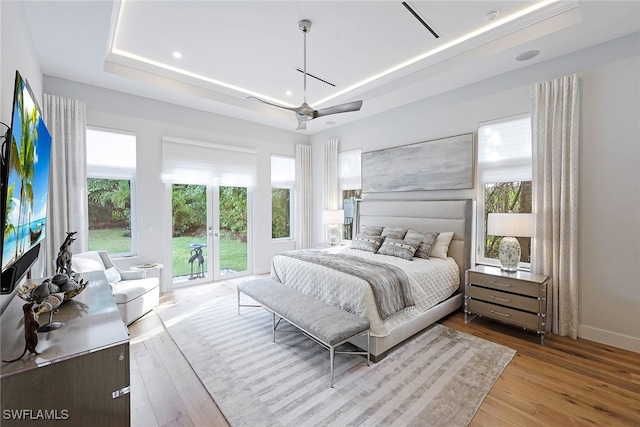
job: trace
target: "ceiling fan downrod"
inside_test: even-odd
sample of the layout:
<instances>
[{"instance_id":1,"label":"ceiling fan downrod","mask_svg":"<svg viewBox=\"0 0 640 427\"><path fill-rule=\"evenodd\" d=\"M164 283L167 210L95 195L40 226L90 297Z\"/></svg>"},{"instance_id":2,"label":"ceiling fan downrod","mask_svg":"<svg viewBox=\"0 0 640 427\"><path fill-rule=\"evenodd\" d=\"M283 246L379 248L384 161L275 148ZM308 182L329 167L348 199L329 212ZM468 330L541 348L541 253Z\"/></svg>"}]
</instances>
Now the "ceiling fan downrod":
<instances>
[{"instance_id":1,"label":"ceiling fan downrod","mask_svg":"<svg viewBox=\"0 0 640 427\"><path fill-rule=\"evenodd\" d=\"M308 106L307 101L307 60L306 37L307 33L311 31L311 21L307 19L303 19L298 22L299 29L302 31L303 35L303 103L296 115L299 121L306 121L310 120L314 118L313 114L314 110Z\"/></svg>"}]
</instances>

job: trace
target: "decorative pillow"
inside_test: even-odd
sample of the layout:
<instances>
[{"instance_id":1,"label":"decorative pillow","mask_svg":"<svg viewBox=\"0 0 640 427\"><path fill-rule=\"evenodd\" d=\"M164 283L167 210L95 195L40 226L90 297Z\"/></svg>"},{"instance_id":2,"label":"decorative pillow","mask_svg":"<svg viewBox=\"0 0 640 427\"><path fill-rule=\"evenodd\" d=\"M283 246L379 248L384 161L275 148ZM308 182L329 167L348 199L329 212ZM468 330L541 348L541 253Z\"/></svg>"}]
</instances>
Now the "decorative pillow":
<instances>
[{"instance_id":1,"label":"decorative pillow","mask_svg":"<svg viewBox=\"0 0 640 427\"><path fill-rule=\"evenodd\" d=\"M77 272L83 273L84 272L100 271L106 269L103 263L100 259L96 252L87 252L85 256L80 257L74 256L72 258L72 269ZM96 259L94 259L90 256L94 255L95 253Z\"/></svg>"},{"instance_id":2,"label":"decorative pillow","mask_svg":"<svg viewBox=\"0 0 640 427\"><path fill-rule=\"evenodd\" d=\"M382 230L383 232L383 228L384 227L380 226L361 225L360 228L360 234L371 236L381 236Z\"/></svg>"},{"instance_id":3,"label":"decorative pillow","mask_svg":"<svg viewBox=\"0 0 640 427\"><path fill-rule=\"evenodd\" d=\"M112 267L105 270L105 275L108 283L116 283L120 281L121 281L121 277L118 271L115 267Z\"/></svg>"},{"instance_id":4,"label":"decorative pillow","mask_svg":"<svg viewBox=\"0 0 640 427\"><path fill-rule=\"evenodd\" d=\"M445 232L439 234L436 239L430 251L429 256L438 258L447 259L448 249L454 233L452 232Z\"/></svg>"},{"instance_id":5,"label":"decorative pillow","mask_svg":"<svg viewBox=\"0 0 640 427\"><path fill-rule=\"evenodd\" d=\"M436 239L439 234L438 232L427 232L409 229L404 239L419 240L421 243L416 252L414 256L420 258L429 259L429 254Z\"/></svg>"},{"instance_id":6,"label":"decorative pillow","mask_svg":"<svg viewBox=\"0 0 640 427\"><path fill-rule=\"evenodd\" d=\"M404 259L411 260L420 244L420 240L405 240L386 237L383 242L377 253L379 254L395 256Z\"/></svg>"},{"instance_id":7,"label":"decorative pillow","mask_svg":"<svg viewBox=\"0 0 640 427\"><path fill-rule=\"evenodd\" d=\"M384 238L380 236L376 236L366 235L361 233L354 238L351 243L350 248L360 250L376 253L382 244Z\"/></svg>"},{"instance_id":8,"label":"decorative pillow","mask_svg":"<svg viewBox=\"0 0 640 427\"><path fill-rule=\"evenodd\" d=\"M407 229L401 228L384 227L382 231L381 236L387 238L400 239L404 239Z\"/></svg>"}]
</instances>

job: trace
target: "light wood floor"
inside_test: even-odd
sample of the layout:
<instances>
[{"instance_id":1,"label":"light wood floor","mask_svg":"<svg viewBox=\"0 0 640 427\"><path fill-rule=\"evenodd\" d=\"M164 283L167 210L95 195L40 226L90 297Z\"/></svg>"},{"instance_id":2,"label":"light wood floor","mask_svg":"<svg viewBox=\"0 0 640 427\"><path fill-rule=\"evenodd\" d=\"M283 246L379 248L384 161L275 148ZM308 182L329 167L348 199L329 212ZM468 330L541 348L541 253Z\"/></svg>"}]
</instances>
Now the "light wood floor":
<instances>
[{"instance_id":1,"label":"light wood floor","mask_svg":"<svg viewBox=\"0 0 640 427\"><path fill-rule=\"evenodd\" d=\"M541 347L537 335L483 319L476 319L465 325L462 313L456 313L444 319L441 324L515 349L517 353L485 399L470 426L640 426L640 354L627 351L585 340L553 336ZM131 418L133 427L172 426L229 426L214 402L164 328L156 310L130 326L131 344ZM166 293L162 296L158 311L174 304L198 304L209 299L235 292L235 282L230 281L219 284L195 286Z\"/></svg>"}]
</instances>

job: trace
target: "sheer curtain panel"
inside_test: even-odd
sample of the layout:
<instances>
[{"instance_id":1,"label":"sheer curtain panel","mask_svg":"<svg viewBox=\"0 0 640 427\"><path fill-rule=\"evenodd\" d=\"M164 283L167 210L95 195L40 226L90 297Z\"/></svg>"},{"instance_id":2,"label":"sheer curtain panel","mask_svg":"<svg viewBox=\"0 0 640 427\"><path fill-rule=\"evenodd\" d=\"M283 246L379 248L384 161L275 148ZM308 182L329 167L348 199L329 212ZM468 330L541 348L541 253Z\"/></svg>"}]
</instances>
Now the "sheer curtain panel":
<instances>
[{"instance_id":1,"label":"sheer curtain panel","mask_svg":"<svg viewBox=\"0 0 640 427\"><path fill-rule=\"evenodd\" d=\"M323 210L335 210L339 208L339 199L340 194L338 184L338 140L336 139L326 140L324 144L324 178L323 201ZM328 239L328 226L324 225L324 235L325 239Z\"/></svg>"},{"instance_id":2,"label":"sheer curtain panel","mask_svg":"<svg viewBox=\"0 0 640 427\"><path fill-rule=\"evenodd\" d=\"M50 275L54 273L54 263L61 245L66 237L66 232L77 231L76 240L71 247L73 253L88 251L88 219L87 186L86 129L86 104L81 101L48 94L44 94L43 114L48 129L52 136L50 179L46 229L46 252L41 249L40 258L43 268L43 274Z\"/></svg>"},{"instance_id":3,"label":"sheer curtain panel","mask_svg":"<svg viewBox=\"0 0 640 427\"><path fill-rule=\"evenodd\" d=\"M313 234L312 221L313 217L312 200L312 166L311 145L296 144L296 150L295 183L295 223L296 249L306 249L312 247Z\"/></svg>"},{"instance_id":4,"label":"sheer curtain panel","mask_svg":"<svg viewBox=\"0 0 640 427\"><path fill-rule=\"evenodd\" d=\"M548 275L551 279L551 293L552 304L551 319L553 333L577 338L578 321L578 194L580 92L578 75L573 75L534 85L531 89L533 164L533 210L536 221L532 260L532 272Z\"/></svg>"}]
</instances>

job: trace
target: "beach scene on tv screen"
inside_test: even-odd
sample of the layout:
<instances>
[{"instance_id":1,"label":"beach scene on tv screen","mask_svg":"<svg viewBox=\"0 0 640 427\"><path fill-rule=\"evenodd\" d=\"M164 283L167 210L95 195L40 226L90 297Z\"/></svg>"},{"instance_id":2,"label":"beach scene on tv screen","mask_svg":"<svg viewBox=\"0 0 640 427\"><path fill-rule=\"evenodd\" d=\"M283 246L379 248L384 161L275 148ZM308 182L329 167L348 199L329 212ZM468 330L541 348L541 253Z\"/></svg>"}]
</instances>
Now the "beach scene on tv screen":
<instances>
[{"instance_id":1,"label":"beach scene on tv screen","mask_svg":"<svg viewBox=\"0 0 640 427\"><path fill-rule=\"evenodd\" d=\"M11 135L11 150L9 156L9 175L7 185L7 199L5 215L5 224L2 257L2 269L16 260L44 238L45 233L51 142L51 138L38 109L23 81L19 79L16 89Z\"/></svg>"}]
</instances>

